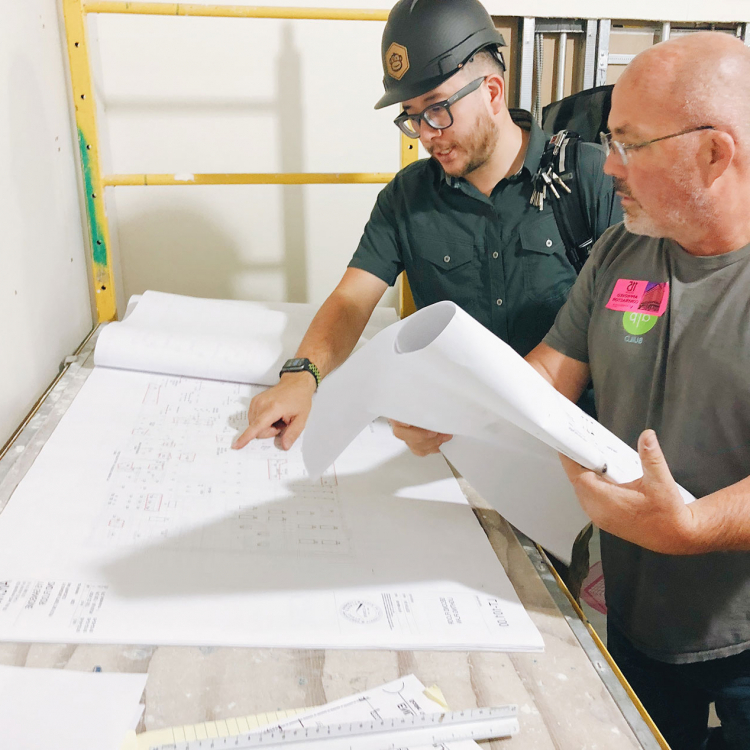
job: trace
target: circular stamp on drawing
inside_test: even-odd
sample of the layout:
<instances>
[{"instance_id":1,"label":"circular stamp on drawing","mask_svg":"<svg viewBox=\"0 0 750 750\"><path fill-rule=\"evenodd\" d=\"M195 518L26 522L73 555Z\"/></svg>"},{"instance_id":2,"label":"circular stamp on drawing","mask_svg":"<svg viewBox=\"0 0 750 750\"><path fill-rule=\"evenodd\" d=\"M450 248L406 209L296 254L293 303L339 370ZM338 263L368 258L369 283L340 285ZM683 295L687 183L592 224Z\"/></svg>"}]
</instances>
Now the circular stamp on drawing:
<instances>
[{"instance_id":1,"label":"circular stamp on drawing","mask_svg":"<svg viewBox=\"0 0 750 750\"><path fill-rule=\"evenodd\" d=\"M371 602L364 600L352 600L344 604L341 609L341 614L352 622L359 624L371 624L381 619L383 615L381 608L377 605Z\"/></svg>"}]
</instances>

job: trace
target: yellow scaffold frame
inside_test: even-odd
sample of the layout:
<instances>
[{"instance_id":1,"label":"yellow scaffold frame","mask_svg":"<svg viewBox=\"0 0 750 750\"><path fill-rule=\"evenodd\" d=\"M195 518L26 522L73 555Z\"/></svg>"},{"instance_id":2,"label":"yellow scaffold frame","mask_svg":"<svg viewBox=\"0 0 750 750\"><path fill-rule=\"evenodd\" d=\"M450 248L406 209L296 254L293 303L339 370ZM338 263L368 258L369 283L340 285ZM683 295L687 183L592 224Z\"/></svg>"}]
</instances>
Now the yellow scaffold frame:
<instances>
[{"instance_id":1,"label":"yellow scaffold frame","mask_svg":"<svg viewBox=\"0 0 750 750\"><path fill-rule=\"evenodd\" d=\"M387 183L394 177L393 173L233 173L195 174L188 177L170 174L102 174L95 102L87 40L86 15L90 13L242 18L386 21L389 11L385 10L205 5L187 3L63 0L63 6L79 145L91 246L93 285L99 323L114 320L117 314L114 278L111 260L110 234L104 199L104 187L166 185L329 184L358 184ZM402 317L414 311L414 303L406 278L402 273L399 298ZM419 157L415 142L401 135L400 162L402 168Z\"/></svg>"}]
</instances>

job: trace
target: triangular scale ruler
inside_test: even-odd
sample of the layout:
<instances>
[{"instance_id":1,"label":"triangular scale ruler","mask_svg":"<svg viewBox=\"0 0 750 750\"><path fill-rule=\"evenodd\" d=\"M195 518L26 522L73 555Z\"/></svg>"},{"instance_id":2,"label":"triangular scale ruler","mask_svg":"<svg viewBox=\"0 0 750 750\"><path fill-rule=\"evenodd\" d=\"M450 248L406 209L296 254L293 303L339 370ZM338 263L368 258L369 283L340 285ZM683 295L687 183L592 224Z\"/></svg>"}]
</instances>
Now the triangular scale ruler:
<instances>
[{"instance_id":1,"label":"triangular scale ruler","mask_svg":"<svg viewBox=\"0 0 750 750\"><path fill-rule=\"evenodd\" d=\"M517 706L510 705L493 708L481 708L455 712L420 714L393 719L366 721L286 729L274 728L258 733L247 733L225 737L196 740L153 746L150 750L255 750L259 748L274 748L292 750L392 750L432 746L437 744L462 740L481 740L508 737L518 732Z\"/></svg>"}]
</instances>

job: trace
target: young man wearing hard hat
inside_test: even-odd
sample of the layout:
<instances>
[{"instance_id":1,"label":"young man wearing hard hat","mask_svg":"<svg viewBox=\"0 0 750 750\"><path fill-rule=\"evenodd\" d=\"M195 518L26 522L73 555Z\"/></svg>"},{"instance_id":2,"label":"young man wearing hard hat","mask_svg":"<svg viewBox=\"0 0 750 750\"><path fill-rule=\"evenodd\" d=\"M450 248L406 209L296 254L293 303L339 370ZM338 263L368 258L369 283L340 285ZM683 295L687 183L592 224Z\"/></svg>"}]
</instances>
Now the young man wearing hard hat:
<instances>
[{"instance_id":1,"label":"young man wearing hard hat","mask_svg":"<svg viewBox=\"0 0 750 750\"><path fill-rule=\"evenodd\" d=\"M551 326L577 274L568 258L549 199L541 208L533 201L534 181L548 139L527 111L507 109L501 36L479 0L399 0L390 13L381 44L385 92L376 109L401 102L403 110L394 121L404 133L420 140L431 157L406 166L380 193L361 240L340 283L318 311L294 358L285 365L279 384L254 398L249 407L249 426L234 444L239 449L255 438L280 437L282 448L289 449L303 430L318 382L348 357L385 289L405 270L418 308L449 298L523 355L535 347ZM577 185L593 239L622 218L611 180L602 173L604 155L600 146L580 143ZM394 431L417 453L433 452L449 437L398 424Z\"/></svg>"}]
</instances>

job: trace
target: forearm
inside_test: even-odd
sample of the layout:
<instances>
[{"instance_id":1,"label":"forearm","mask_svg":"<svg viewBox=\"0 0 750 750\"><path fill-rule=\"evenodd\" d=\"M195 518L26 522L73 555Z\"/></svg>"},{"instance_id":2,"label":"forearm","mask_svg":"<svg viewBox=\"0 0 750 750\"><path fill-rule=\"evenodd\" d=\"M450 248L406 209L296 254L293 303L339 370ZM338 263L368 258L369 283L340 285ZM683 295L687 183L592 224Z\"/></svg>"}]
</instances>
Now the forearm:
<instances>
[{"instance_id":1,"label":"forearm","mask_svg":"<svg viewBox=\"0 0 750 750\"><path fill-rule=\"evenodd\" d=\"M537 347L528 354L525 358L526 362L532 366L544 379L554 386L555 384L553 376L549 370L543 358L539 356L538 347Z\"/></svg>"},{"instance_id":2,"label":"forearm","mask_svg":"<svg viewBox=\"0 0 750 750\"><path fill-rule=\"evenodd\" d=\"M323 378L344 361L352 351L363 331L369 318L369 313L364 313L351 301L338 295L334 292L322 306L313 320L297 351L296 356L307 358L317 366Z\"/></svg>"},{"instance_id":3,"label":"forearm","mask_svg":"<svg viewBox=\"0 0 750 750\"><path fill-rule=\"evenodd\" d=\"M692 524L684 542L685 554L694 554L717 551L750 551L750 476L743 480L697 500L687 506L692 514Z\"/></svg>"},{"instance_id":4,"label":"forearm","mask_svg":"<svg viewBox=\"0 0 750 750\"><path fill-rule=\"evenodd\" d=\"M323 377L327 375L347 357L357 342L375 306L387 287L384 282L368 273L354 269L348 269L339 285L320 308L297 351L297 357L306 358L316 365ZM255 396L248 409L248 427L236 440L232 447L241 448L254 439L281 436L281 448L288 450L300 435L308 417L317 381L308 372L289 372L282 375L277 385Z\"/></svg>"},{"instance_id":5,"label":"forearm","mask_svg":"<svg viewBox=\"0 0 750 750\"><path fill-rule=\"evenodd\" d=\"M590 372L588 365L561 354L544 343L541 343L524 358L530 365L563 395L573 402L577 402L589 382Z\"/></svg>"}]
</instances>

